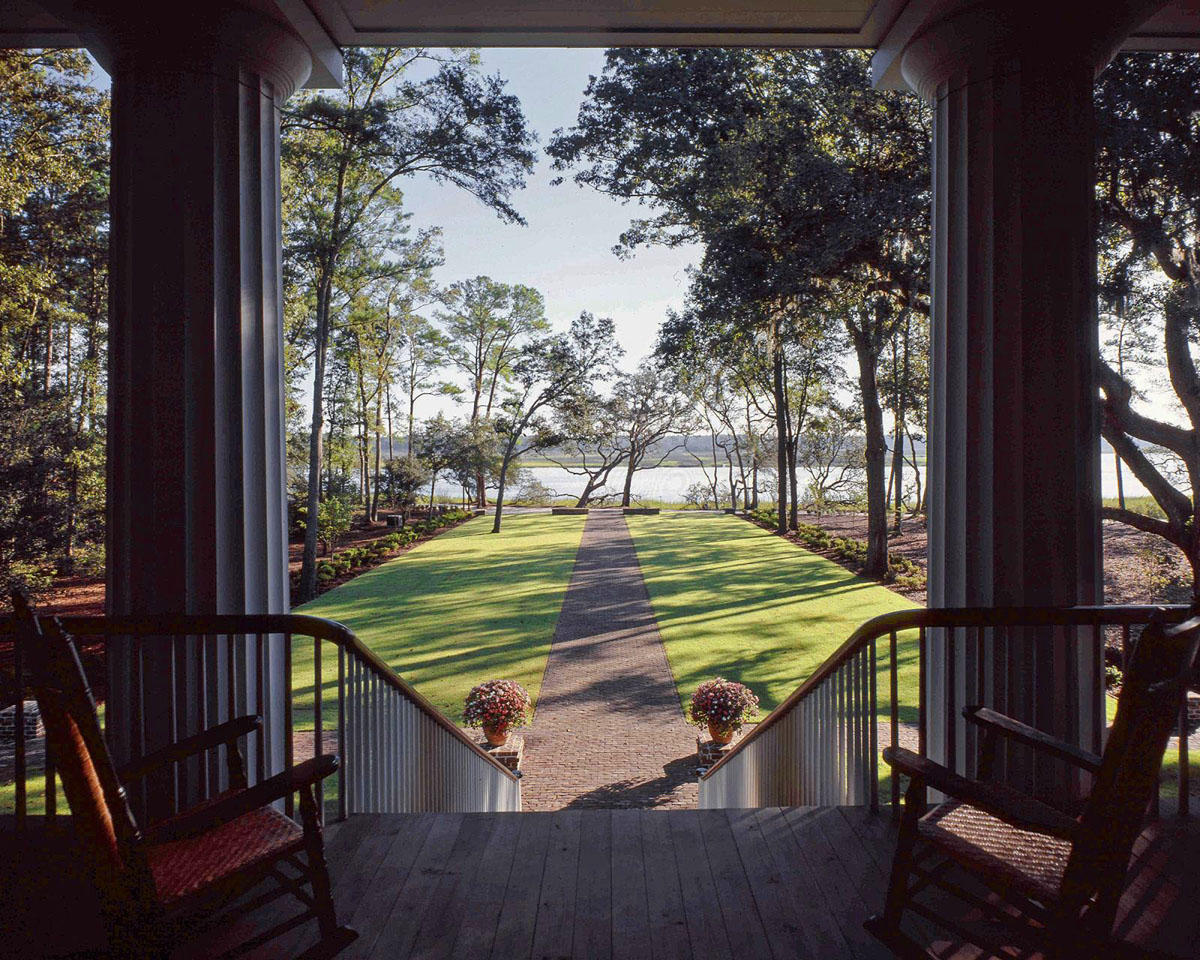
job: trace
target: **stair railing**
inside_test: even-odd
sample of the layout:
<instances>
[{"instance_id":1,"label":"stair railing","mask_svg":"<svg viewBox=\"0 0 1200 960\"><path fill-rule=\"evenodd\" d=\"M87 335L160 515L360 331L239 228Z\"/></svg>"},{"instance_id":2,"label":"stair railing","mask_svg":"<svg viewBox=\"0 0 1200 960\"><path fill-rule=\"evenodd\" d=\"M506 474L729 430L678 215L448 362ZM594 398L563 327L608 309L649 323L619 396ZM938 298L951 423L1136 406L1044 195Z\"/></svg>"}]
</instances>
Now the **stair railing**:
<instances>
[{"instance_id":1,"label":"stair railing","mask_svg":"<svg viewBox=\"0 0 1200 960\"><path fill-rule=\"evenodd\" d=\"M939 708L957 721L946 725L945 754L958 773L974 774L974 732L956 718L964 705L977 704L996 707L984 664L997 649L1007 650L1009 638L1031 628L1071 628L1054 632L1091 645L1102 664L1107 631L1118 631L1123 667L1142 626L1157 616L1173 622L1185 619L1189 606L1111 605L1064 608L967 608L915 609L881 615L861 625L814 673L699 778L699 803L702 809L804 805L881 805L880 752L886 744L907 746L925 756L928 724L929 654L931 639L940 645ZM1178 730L1178 813L1189 813L1188 722L1186 703L1181 703ZM885 771L888 800L897 810L901 783ZM915 665L916 695L905 698L900 678L904 670L910 678ZM1096 728L1090 736L1098 749L1103 732Z\"/></svg>"},{"instance_id":2,"label":"stair railing","mask_svg":"<svg viewBox=\"0 0 1200 960\"><path fill-rule=\"evenodd\" d=\"M264 722L246 745L251 782L290 768L305 757L333 751L342 759L336 778L322 785L321 806L340 819L350 814L422 811L465 812L516 811L522 808L519 776L492 757L341 624L311 615L86 617L60 617L63 627L86 647L99 641L107 651L113 638L123 638L130 690L142 690L142 665L146 651L169 649L176 683L166 705L158 705L155 717L165 715L174 740L242 714L262 713ZM31 816L55 817L60 811L53 756L33 757L29 748L42 742L29 731L27 659L7 620L0 618L0 641L8 646L0 708L14 708L11 763L0 763L0 815L10 815L20 829ZM165 789L158 783L155 800L168 793L175 809L225 790L225 768L215 750L193 762L177 764ZM144 728L145 703L133 696L129 716L119 720L135 744L161 746ZM268 710L268 686L278 682L283 672L282 710ZM292 674L297 663L312 676L312 684L296 689ZM203 689L187 692L178 686L187 681ZM131 798L144 810L149 796ZM112 710L107 710L106 724L113 725Z\"/></svg>"}]
</instances>

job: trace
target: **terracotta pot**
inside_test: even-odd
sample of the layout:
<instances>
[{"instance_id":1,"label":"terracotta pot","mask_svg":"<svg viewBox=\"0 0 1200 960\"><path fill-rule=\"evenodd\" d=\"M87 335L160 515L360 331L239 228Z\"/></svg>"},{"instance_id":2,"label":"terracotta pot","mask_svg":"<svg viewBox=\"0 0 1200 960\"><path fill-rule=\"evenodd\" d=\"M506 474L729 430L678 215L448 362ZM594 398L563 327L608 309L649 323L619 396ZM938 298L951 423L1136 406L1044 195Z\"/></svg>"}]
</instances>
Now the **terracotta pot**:
<instances>
[{"instance_id":1,"label":"terracotta pot","mask_svg":"<svg viewBox=\"0 0 1200 960\"><path fill-rule=\"evenodd\" d=\"M723 745L729 743L733 737L734 731L733 727L727 728L719 728L710 722L708 728L710 738L715 742Z\"/></svg>"},{"instance_id":2,"label":"terracotta pot","mask_svg":"<svg viewBox=\"0 0 1200 960\"><path fill-rule=\"evenodd\" d=\"M493 746L501 746L506 743L508 735L508 729L507 724L495 725L483 724L483 730L484 734L489 744Z\"/></svg>"}]
</instances>

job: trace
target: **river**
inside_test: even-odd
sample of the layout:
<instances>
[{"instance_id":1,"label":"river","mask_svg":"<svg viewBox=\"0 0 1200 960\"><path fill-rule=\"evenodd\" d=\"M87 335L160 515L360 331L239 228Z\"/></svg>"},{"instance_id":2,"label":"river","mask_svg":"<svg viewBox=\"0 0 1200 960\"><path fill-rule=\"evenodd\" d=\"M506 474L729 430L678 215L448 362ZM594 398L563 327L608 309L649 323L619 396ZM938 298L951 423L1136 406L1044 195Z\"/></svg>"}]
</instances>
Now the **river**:
<instances>
[{"instance_id":1,"label":"river","mask_svg":"<svg viewBox=\"0 0 1200 960\"><path fill-rule=\"evenodd\" d=\"M694 484L706 484L705 472L699 467L664 466L637 472L632 485L632 495L635 500L650 500L668 503L682 503L687 490ZM536 466L525 468L525 473L542 484L557 497L565 498L580 495L584 486L584 479L556 466ZM1111 455L1101 459L1103 497L1117 497L1117 488L1115 465ZM1122 470L1125 494L1131 497L1147 495L1147 490L1126 470ZM455 483L439 480L436 489L439 495L448 498L461 496L461 489ZM615 472L612 481L603 490L609 493L619 494L623 486L624 474ZM808 477L803 471L798 479L802 489L808 483ZM911 485L911 467L906 466L906 488ZM760 477L760 492L767 489L763 482L772 478ZM727 483L728 474L723 471L721 478L723 484Z\"/></svg>"}]
</instances>

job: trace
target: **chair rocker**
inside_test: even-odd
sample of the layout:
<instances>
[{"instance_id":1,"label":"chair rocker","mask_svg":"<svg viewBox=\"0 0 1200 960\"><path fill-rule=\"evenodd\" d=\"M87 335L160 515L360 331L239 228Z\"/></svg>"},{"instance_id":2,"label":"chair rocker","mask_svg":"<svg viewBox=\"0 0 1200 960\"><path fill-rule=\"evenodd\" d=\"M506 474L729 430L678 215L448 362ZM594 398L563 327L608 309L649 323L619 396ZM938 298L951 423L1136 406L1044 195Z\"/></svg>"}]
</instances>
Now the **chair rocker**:
<instances>
[{"instance_id":1,"label":"chair rocker","mask_svg":"<svg viewBox=\"0 0 1200 960\"><path fill-rule=\"evenodd\" d=\"M38 618L22 596L13 596L19 639L27 649L34 691L85 861L99 895L110 957L165 958L175 946L290 893L307 909L227 951L226 956L238 956L316 918L321 939L304 957L331 957L356 938L355 932L336 923L314 786L337 770L338 757L326 754L297 765L290 771L248 786L237 740L259 729L261 717L245 715L181 740L121 768L115 767L103 738L95 705L74 642L56 619ZM229 790L142 830L127 802L125 786L161 769L224 746ZM294 793L299 793L300 825L271 805ZM275 885L253 897L246 896L264 880Z\"/></svg>"},{"instance_id":2,"label":"chair rocker","mask_svg":"<svg viewBox=\"0 0 1200 960\"><path fill-rule=\"evenodd\" d=\"M1200 642L1200 616L1176 626L1148 625L1137 644L1119 696L1117 712L1103 756L1096 756L992 710L976 706L966 707L964 717L981 730L979 779L971 780L909 750L891 746L882 753L896 775L910 777L884 912L867 920L865 927L900 958L928 958L931 954L900 926L907 911L995 955L1076 958L1146 956L1112 935L1131 857L1157 784L1160 766ZM1092 776L1092 789L1076 816L991 779L999 741L1008 740L1070 764ZM969 929L957 917L947 916L943 900L931 905L923 894L931 891L963 903L986 922ZM983 895L947 878L958 867L983 887ZM924 812L927 787L943 793L945 801Z\"/></svg>"}]
</instances>

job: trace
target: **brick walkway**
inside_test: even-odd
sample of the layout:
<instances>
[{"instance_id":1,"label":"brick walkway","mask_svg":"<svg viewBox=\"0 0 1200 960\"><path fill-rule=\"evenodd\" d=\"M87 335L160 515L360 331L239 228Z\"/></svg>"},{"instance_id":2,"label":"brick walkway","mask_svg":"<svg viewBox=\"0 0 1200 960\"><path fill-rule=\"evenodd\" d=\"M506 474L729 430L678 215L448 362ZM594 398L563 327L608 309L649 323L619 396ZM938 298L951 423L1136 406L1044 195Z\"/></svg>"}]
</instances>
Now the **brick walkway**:
<instances>
[{"instance_id":1,"label":"brick walkway","mask_svg":"<svg viewBox=\"0 0 1200 960\"><path fill-rule=\"evenodd\" d=\"M686 724L626 522L619 511L602 511L589 514L567 593L561 609L533 724L526 730L522 788L524 809L533 811L575 807L694 807L697 802L695 729Z\"/></svg>"}]
</instances>

